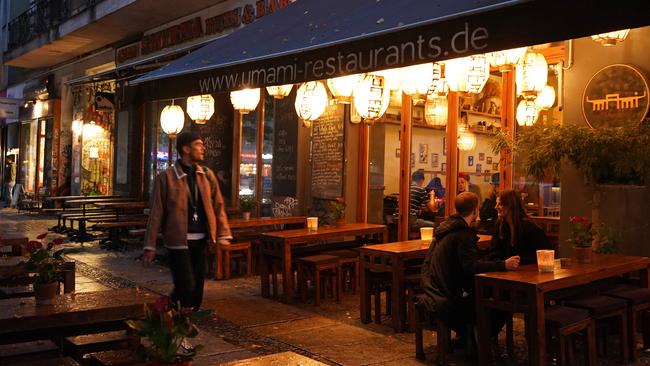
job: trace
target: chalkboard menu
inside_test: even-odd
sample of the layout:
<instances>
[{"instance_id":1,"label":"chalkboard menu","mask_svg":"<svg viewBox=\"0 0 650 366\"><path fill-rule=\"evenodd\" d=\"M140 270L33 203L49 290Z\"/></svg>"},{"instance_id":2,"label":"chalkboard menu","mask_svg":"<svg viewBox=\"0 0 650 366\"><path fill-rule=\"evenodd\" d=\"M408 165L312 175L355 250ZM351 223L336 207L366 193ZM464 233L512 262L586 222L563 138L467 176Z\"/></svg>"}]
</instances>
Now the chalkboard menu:
<instances>
[{"instance_id":1,"label":"chalkboard menu","mask_svg":"<svg viewBox=\"0 0 650 366\"><path fill-rule=\"evenodd\" d=\"M201 134L205 147L205 160L204 165L213 170L219 182L222 194L228 205L230 198L232 182L232 148L234 116L234 111L227 94L212 95L215 97L215 112L211 119L205 124L199 125L192 122L192 130Z\"/></svg>"},{"instance_id":2,"label":"chalkboard menu","mask_svg":"<svg viewBox=\"0 0 650 366\"><path fill-rule=\"evenodd\" d=\"M297 185L297 138L299 125L298 118L295 112L294 105L295 93L291 93L294 98L287 98L275 100L274 117L274 129L273 134L274 138L273 149L272 174L272 191L274 196L284 196L295 197Z\"/></svg>"},{"instance_id":3,"label":"chalkboard menu","mask_svg":"<svg viewBox=\"0 0 650 366\"><path fill-rule=\"evenodd\" d=\"M344 109L341 104L335 104L327 107L326 111L321 116L312 126L312 196L317 198L332 199L342 196L343 182L344 140L344 125L343 121Z\"/></svg>"}]
</instances>

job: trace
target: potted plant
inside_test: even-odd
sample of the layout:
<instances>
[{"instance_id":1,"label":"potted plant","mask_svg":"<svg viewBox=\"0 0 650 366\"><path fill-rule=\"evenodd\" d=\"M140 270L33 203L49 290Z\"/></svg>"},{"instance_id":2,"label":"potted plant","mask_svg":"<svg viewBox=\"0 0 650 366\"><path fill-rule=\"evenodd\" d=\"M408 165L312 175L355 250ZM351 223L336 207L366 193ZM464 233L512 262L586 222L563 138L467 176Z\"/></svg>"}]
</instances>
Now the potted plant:
<instances>
[{"instance_id":1,"label":"potted plant","mask_svg":"<svg viewBox=\"0 0 650 366\"><path fill-rule=\"evenodd\" d=\"M256 204L255 200L253 196L241 196L239 201L240 205L240 210L242 211L242 215L243 219L248 220L250 219L251 211L251 210L255 208Z\"/></svg>"},{"instance_id":2,"label":"potted plant","mask_svg":"<svg viewBox=\"0 0 650 366\"><path fill-rule=\"evenodd\" d=\"M64 238L57 238L50 242L44 247L41 241L47 236L47 232L36 237L38 240L29 241L28 248L30 255L28 261L24 263L26 269L35 272L33 287L37 304L49 304L59 292L59 281L61 280L65 262L63 258L63 249L55 250L53 249L64 242Z\"/></svg>"},{"instance_id":3,"label":"potted plant","mask_svg":"<svg viewBox=\"0 0 650 366\"><path fill-rule=\"evenodd\" d=\"M161 297L152 304L145 304L145 317L141 320L128 320L126 324L145 340L137 347L136 354L140 360L147 361L149 366L167 365L190 366L192 360L203 345L190 346L186 339L197 337L199 331L194 322L210 315L211 311L207 310L194 311L190 308L182 308L179 303L172 305L167 297Z\"/></svg>"},{"instance_id":4,"label":"potted plant","mask_svg":"<svg viewBox=\"0 0 650 366\"><path fill-rule=\"evenodd\" d=\"M594 231L592 227L592 223L585 217L581 216L571 216L569 221L571 233L568 242L573 245L575 256L578 263L590 263L592 259L592 246L594 238Z\"/></svg>"},{"instance_id":5,"label":"potted plant","mask_svg":"<svg viewBox=\"0 0 650 366\"><path fill-rule=\"evenodd\" d=\"M344 200L341 196L335 199L337 200L332 201L330 205L331 210L331 214L335 222L336 226L342 226L346 223L345 220L345 213L346 205Z\"/></svg>"}]
</instances>

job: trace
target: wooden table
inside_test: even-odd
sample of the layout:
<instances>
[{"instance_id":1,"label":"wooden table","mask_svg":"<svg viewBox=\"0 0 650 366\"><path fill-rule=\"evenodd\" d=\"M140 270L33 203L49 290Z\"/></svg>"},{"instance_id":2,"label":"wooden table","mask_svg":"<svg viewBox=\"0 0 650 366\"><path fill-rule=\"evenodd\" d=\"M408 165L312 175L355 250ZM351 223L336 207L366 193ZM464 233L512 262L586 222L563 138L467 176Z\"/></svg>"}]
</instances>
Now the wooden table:
<instances>
[{"instance_id":1,"label":"wooden table","mask_svg":"<svg viewBox=\"0 0 650 366\"><path fill-rule=\"evenodd\" d=\"M293 352L289 351L285 352L279 353L240 360L228 362L220 365L225 366L300 366L325 366L326 364L320 362Z\"/></svg>"},{"instance_id":2,"label":"wooden table","mask_svg":"<svg viewBox=\"0 0 650 366\"><path fill-rule=\"evenodd\" d=\"M144 303L154 303L157 296L149 291L132 289L113 289L106 291L58 295L52 305L36 305L34 298L5 299L0 301L0 344L15 343L25 341L56 338L74 335L98 332L103 330L123 328L123 320L140 318L144 316Z\"/></svg>"},{"instance_id":3,"label":"wooden table","mask_svg":"<svg viewBox=\"0 0 650 366\"><path fill-rule=\"evenodd\" d=\"M406 264L409 260L424 259L430 247L430 241L416 240L397 242L360 247L360 315L362 323L369 323L371 319L370 295L371 287L370 279L372 273L392 273L391 296L391 303L392 325L395 332L400 332L405 329L406 321L405 283L406 269ZM481 250L489 247L492 237L488 235L479 235L478 245Z\"/></svg>"},{"instance_id":4,"label":"wooden table","mask_svg":"<svg viewBox=\"0 0 650 366\"><path fill-rule=\"evenodd\" d=\"M629 273L639 271L642 285L648 288L650 258L643 257L616 255L595 255L593 263L587 264L579 264L574 261L569 268L557 269L552 273L539 273L536 265L525 265L514 271L496 272L475 275L475 286L478 329L479 365L489 365L491 358L491 352L489 339L490 309L497 309L514 313L521 313L525 314L529 361L531 365L547 365L544 303L545 295L552 291L584 285L599 280Z\"/></svg>"},{"instance_id":5,"label":"wooden table","mask_svg":"<svg viewBox=\"0 0 650 366\"><path fill-rule=\"evenodd\" d=\"M290 303L293 295L292 250L296 245L313 243L317 241L353 236L358 239L366 237L371 237L380 236L379 240L384 243L387 241L388 233L385 225L358 223L352 223L337 227L320 227L316 230L302 229L288 230L265 233L261 234L262 247L261 264L261 286L262 296L269 297L269 269L273 258L278 258L282 261L283 267L283 296L285 302Z\"/></svg>"},{"instance_id":6,"label":"wooden table","mask_svg":"<svg viewBox=\"0 0 650 366\"><path fill-rule=\"evenodd\" d=\"M116 219L120 220L119 219L119 214L125 210L142 210L149 207L149 203L145 201L107 201L103 202L98 202L92 203L96 206L102 209L115 209Z\"/></svg>"},{"instance_id":7,"label":"wooden table","mask_svg":"<svg viewBox=\"0 0 650 366\"><path fill-rule=\"evenodd\" d=\"M21 262L26 262L30 259L27 257L19 256L17 257L6 257L0 258L0 286L6 287L25 286L31 284L33 281L31 277L34 271L27 270L24 266L20 265ZM64 293L71 293L75 291L76 283L75 277L76 267L76 263L73 261L65 261L63 268L63 278L62 280Z\"/></svg>"}]
</instances>

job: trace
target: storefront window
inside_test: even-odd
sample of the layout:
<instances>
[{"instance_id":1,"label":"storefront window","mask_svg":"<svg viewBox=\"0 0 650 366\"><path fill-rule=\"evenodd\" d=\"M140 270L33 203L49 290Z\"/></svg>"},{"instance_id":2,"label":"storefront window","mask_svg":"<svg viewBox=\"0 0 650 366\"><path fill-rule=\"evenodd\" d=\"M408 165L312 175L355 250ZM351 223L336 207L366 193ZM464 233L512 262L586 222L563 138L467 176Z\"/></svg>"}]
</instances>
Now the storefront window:
<instances>
[{"instance_id":1,"label":"storefront window","mask_svg":"<svg viewBox=\"0 0 650 366\"><path fill-rule=\"evenodd\" d=\"M271 96L265 93L265 105L264 138L262 157L263 166L262 171L262 177L261 216L272 216L272 207L271 203L273 194L272 189L272 174L273 152L274 120L274 98Z\"/></svg>"},{"instance_id":2,"label":"storefront window","mask_svg":"<svg viewBox=\"0 0 650 366\"><path fill-rule=\"evenodd\" d=\"M21 153L20 158L21 160L19 168L22 179L23 187L26 192L34 192L36 179L36 162L38 123L37 119L30 122L22 124L21 129L21 147L20 149Z\"/></svg>"},{"instance_id":3,"label":"storefront window","mask_svg":"<svg viewBox=\"0 0 650 366\"><path fill-rule=\"evenodd\" d=\"M257 175L256 169L257 149L257 144L258 112L256 110L242 116L242 130L240 162L239 196L257 196L255 191Z\"/></svg>"},{"instance_id":4,"label":"storefront window","mask_svg":"<svg viewBox=\"0 0 650 366\"><path fill-rule=\"evenodd\" d=\"M81 158L82 170L82 181L81 189L83 194L98 195L112 194L112 135L109 131L109 125L94 123L92 121L83 125L82 160Z\"/></svg>"}]
</instances>

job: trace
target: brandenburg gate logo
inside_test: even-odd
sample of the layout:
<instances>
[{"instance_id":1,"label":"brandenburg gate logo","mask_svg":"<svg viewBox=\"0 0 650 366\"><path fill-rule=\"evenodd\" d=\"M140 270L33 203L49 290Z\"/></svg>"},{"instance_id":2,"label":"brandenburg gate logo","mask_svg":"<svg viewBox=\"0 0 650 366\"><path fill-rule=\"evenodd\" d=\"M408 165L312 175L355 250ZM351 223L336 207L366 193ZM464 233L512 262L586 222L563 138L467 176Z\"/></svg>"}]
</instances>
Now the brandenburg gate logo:
<instances>
[{"instance_id":1,"label":"brandenburg gate logo","mask_svg":"<svg viewBox=\"0 0 650 366\"><path fill-rule=\"evenodd\" d=\"M591 78L584 91L582 101L582 108L585 119L592 128L607 127L622 127L634 123L638 123L644 120L649 108L648 98L649 94L648 83L644 74L632 66L620 64L608 66L600 70Z\"/></svg>"}]
</instances>

